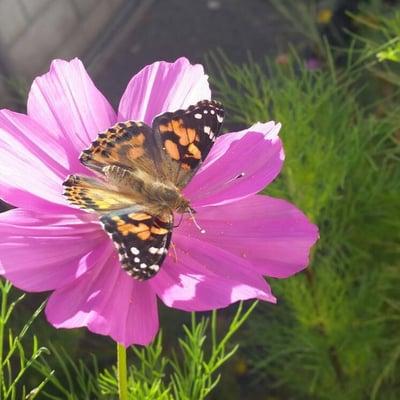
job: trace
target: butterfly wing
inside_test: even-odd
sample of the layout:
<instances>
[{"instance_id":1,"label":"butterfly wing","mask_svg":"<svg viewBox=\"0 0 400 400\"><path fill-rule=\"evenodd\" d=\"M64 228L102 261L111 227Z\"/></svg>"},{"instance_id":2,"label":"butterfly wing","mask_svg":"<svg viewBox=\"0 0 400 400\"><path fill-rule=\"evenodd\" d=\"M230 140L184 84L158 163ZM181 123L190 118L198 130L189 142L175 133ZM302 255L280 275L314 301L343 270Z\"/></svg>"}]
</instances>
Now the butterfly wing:
<instances>
[{"instance_id":1,"label":"butterfly wing","mask_svg":"<svg viewBox=\"0 0 400 400\"><path fill-rule=\"evenodd\" d=\"M111 165L115 165L127 170L135 169L139 169L144 172L151 175L157 174L160 169L161 159L161 143L156 142L156 137L153 133L151 128L142 122L128 121L118 123L104 132L100 133L96 139L89 148L83 151L80 157L80 161L89 168L97 172L103 173L104 168Z\"/></svg>"},{"instance_id":2,"label":"butterfly wing","mask_svg":"<svg viewBox=\"0 0 400 400\"><path fill-rule=\"evenodd\" d=\"M153 123L153 129L156 135L161 138L162 150L163 171L165 176L180 188L184 187L194 175L208 154L219 133L224 117L224 110L221 104L215 101L203 100L185 110L179 110L175 112L168 112L161 115L156 118Z\"/></svg>"},{"instance_id":3,"label":"butterfly wing","mask_svg":"<svg viewBox=\"0 0 400 400\"><path fill-rule=\"evenodd\" d=\"M130 195L124 194L112 189L100 180L82 176L75 175L71 175L63 182L64 190L63 196L65 196L69 203L82 209L90 211L104 212L129 207L134 202L135 198Z\"/></svg>"},{"instance_id":4,"label":"butterfly wing","mask_svg":"<svg viewBox=\"0 0 400 400\"><path fill-rule=\"evenodd\" d=\"M112 212L108 214L101 216L100 220L105 230L112 239L114 244L118 251L120 261L123 269L134 278L141 281L146 280L154 276L159 270L162 263L167 255L171 239L173 223L173 215L169 213L159 216L152 215L139 207L132 207Z\"/></svg>"}]
</instances>

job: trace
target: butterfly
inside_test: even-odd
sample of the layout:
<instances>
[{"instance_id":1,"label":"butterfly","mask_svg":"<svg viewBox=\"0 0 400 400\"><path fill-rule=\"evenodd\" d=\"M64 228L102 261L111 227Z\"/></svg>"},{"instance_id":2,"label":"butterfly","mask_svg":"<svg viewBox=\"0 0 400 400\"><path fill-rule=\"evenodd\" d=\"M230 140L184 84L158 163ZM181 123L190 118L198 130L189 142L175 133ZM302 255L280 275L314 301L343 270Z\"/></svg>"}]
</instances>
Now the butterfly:
<instances>
[{"instance_id":1,"label":"butterfly","mask_svg":"<svg viewBox=\"0 0 400 400\"><path fill-rule=\"evenodd\" d=\"M182 195L182 190L192 178L206 157L220 132L224 116L224 110L221 104L215 101L203 100L188 108L159 115L154 120L151 127L142 122L132 121L120 122L98 135L89 148L82 152L80 158L81 163L93 171L97 177L70 175L64 182L64 195L70 204L90 212L98 213L101 225L111 238L118 252L122 268L132 277L142 281L153 277L159 270L169 250L174 223L174 213L194 215L188 200Z\"/></svg>"}]
</instances>

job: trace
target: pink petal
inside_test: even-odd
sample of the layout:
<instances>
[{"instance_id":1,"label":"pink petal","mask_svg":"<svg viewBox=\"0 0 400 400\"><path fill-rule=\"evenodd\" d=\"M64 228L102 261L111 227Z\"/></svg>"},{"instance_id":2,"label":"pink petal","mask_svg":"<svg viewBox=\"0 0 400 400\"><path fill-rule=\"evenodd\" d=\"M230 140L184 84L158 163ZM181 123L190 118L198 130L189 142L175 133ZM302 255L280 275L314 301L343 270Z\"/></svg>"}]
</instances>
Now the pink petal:
<instances>
[{"instance_id":1,"label":"pink petal","mask_svg":"<svg viewBox=\"0 0 400 400\"><path fill-rule=\"evenodd\" d=\"M108 239L97 224L83 221L73 215L45 215L19 209L14 209L0 214L0 272L16 286L26 291L40 291L51 290L67 284L95 266L104 255L104 241Z\"/></svg>"},{"instance_id":2,"label":"pink petal","mask_svg":"<svg viewBox=\"0 0 400 400\"><path fill-rule=\"evenodd\" d=\"M204 74L204 68L200 65L191 65L186 58L180 58L173 63L161 61L147 66L131 79L121 99L118 120L126 120L130 119L143 121L148 124L151 124L155 116L167 111L173 111L184 108L196 103L201 100L210 99L211 95L208 82L208 76Z\"/></svg>"},{"instance_id":3,"label":"pink petal","mask_svg":"<svg viewBox=\"0 0 400 400\"><path fill-rule=\"evenodd\" d=\"M165 304L169 306L187 311L205 311L225 307L236 301L254 298L275 302L275 298L272 294L269 286L263 278L251 270L246 260L204 241L176 234L173 238L176 254L176 259L171 251L158 274L149 281L151 285Z\"/></svg>"},{"instance_id":4,"label":"pink petal","mask_svg":"<svg viewBox=\"0 0 400 400\"><path fill-rule=\"evenodd\" d=\"M203 235L188 218L178 227L180 234L184 234L188 237L206 241L248 261L252 270L257 273L279 278L284 278L299 272L308 265L310 249L318 238L318 228L308 220L304 214L291 204L283 200L261 195L256 195L245 199L221 206L202 207L197 209L196 219L198 223L207 232Z\"/></svg>"},{"instance_id":5,"label":"pink petal","mask_svg":"<svg viewBox=\"0 0 400 400\"><path fill-rule=\"evenodd\" d=\"M135 281L122 270L117 259L116 253L112 251L111 255L101 268L92 269L75 281L57 290L51 295L46 308L46 314L49 322L58 328L72 328L86 326L94 333L111 336L114 340L127 346L134 344L148 345L154 338L158 329L158 316L156 296L148 283Z\"/></svg>"},{"instance_id":6,"label":"pink petal","mask_svg":"<svg viewBox=\"0 0 400 400\"><path fill-rule=\"evenodd\" d=\"M259 123L241 132L231 133L219 137L202 167L185 189L184 192L194 208L204 205L212 205L228 203L257 193L274 180L281 170L284 158L282 144L278 136L280 125L270 122L263 124Z\"/></svg>"},{"instance_id":7,"label":"pink petal","mask_svg":"<svg viewBox=\"0 0 400 400\"><path fill-rule=\"evenodd\" d=\"M95 86L86 71L80 59L74 59L69 62L62 60L53 60L49 72L35 79L30 90L27 107L30 116L48 129L62 145L67 153L70 164L70 171L77 172L84 169L79 162L78 158L81 151L88 147L90 143L94 140L98 133L108 128L115 123L116 119L115 113L108 102Z\"/></svg>"},{"instance_id":8,"label":"pink petal","mask_svg":"<svg viewBox=\"0 0 400 400\"><path fill-rule=\"evenodd\" d=\"M62 181L68 173L68 162L64 150L51 134L43 127L27 116L2 109L0 116L0 197L13 205L43 212L67 210L67 204L62 195Z\"/></svg>"}]
</instances>

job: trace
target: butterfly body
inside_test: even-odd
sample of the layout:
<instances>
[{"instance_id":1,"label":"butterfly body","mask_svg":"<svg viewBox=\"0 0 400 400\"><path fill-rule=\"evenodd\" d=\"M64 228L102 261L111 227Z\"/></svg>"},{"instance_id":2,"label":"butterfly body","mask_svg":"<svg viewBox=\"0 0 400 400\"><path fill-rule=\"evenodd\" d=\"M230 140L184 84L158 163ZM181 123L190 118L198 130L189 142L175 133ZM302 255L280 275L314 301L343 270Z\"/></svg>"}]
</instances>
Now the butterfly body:
<instances>
[{"instance_id":1,"label":"butterfly body","mask_svg":"<svg viewBox=\"0 0 400 400\"><path fill-rule=\"evenodd\" d=\"M184 198L179 188L175 186L172 182L167 180L163 181L140 170L134 172L114 165L103 168L103 172L107 179L109 184L115 186L120 193L126 193L132 196L132 202L140 205L150 213L154 215L161 215L168 212L173 213L173 212L184 213L188 211L189 206L189 201Z\"/></svg>"},{"instance_id":2,"label":"butterfly body","mask_svg":"<svg viewBox=\"0 0 400 400\"><path fill-rule=\"evenodd\" d=\"M219 133L224 114L222 107L219 103L212 101L202 101L187 109L164 113L154 120L152 128L141 122L133 121L121 122L100 134L88 149L83 151L80 158L81 162L97 174L98 178L75 175L69 176L64 183L64 195L70 203L88 211L96 212L104 229L110 236L118 252L122 268L135 279L142 280L149 279L157 273L168 252L172 236L174 213L184 214L193 212L189 202L183 195L181 191L191 179L207 155Z\"/></svg>"}]
</instances>

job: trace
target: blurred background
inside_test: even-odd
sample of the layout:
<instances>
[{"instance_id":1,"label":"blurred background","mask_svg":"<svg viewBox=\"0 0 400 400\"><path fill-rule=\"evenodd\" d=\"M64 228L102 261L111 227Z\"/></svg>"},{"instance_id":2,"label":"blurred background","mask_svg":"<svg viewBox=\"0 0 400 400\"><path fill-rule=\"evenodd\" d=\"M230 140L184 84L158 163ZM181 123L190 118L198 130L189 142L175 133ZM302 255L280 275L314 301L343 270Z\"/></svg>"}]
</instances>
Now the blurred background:
<instances>
[{"instance_id":1,"label":"blurred background","mask_svg":"<svg viewBox=\"0 0 400 400\"><path fill-rule=\"evenodd\" d=\"M228 113L226 126L236 128L256 122L274 119L283 122L282 136L286 153L285 166L280 177L264 193L287 199L304 211L320 228L321 238L313 252L310 269L286 281L272 280L271 284L280 301L277 305L259 304L234 340L241 347L223 368L221 382L207 398L237 400L334 400L400 400L400 273L399 269L400 229L400 8L397 0L31 0L0 0L0 107L24 111L27 93L33 78L48 71L51 59L81 57L97 85L116 107L128 81L141 67L158 60L171 61L181 56L205 65L216 98L224 103ZM43 371L60 370L57 380L37 398L64 399L66 393L81 393L70 399L114 398L100 395L101 391L83 370L72 363L81 358L88 367L94 370L90 353L96 354L99 370L110 366L115 360L112 340L91 334L84 330L58 331L49 326L41 314L30 329L44 346L53 346L47 366L39 366L27 376L25 384L30 387L38 382ZM180 324L190 321L190 315L160 305L165 354L169 355L183 334ZM20 311L10 320L10 330L19 330L47 295L29 294L18 306ZM221 333L226 330L235 306L218 313L218 328ZM9 298L16 299L20 293L13 288ZM74 359L65 365L66 353ZM112 382L109 375L101 382Z\"/></svg>"},{"instance_id":2,"label":"blurred background","mask_svg":"<svg viewBox=\"0 0 400 400\"><path fill-rule=\"evenodd\" d=\"M157 60L173 60L184 55L194 62L205 62L204 56L214 50L221 49L236 62L246 61L250 53L256 60L287 49L289 42L295 43L298 35L289 29L289 24L267 0L200 0L196 1L174 0L162 1L158 0L0 0L0 73L3 78L1 89L0 107L9 106L18 94L19 84L28 86L34 77L47 71L51 60L55 58L70 59L77 56L83 59L97 84L115 104L132 75L146 65Z\"/></svg>"}]
</instances>

